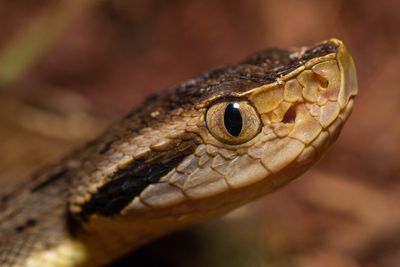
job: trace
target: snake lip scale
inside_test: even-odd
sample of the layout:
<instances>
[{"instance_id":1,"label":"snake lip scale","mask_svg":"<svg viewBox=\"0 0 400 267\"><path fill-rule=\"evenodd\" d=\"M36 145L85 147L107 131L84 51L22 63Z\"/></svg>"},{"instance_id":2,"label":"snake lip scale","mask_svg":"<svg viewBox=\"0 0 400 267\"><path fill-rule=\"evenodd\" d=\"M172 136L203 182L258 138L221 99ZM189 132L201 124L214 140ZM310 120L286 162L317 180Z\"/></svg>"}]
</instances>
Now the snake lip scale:
<instances>
[{"instance_id":1,"label":"snake lip scale","mask_svg":"<svg viewBox=\"0 0 400 267\"><path fill-rule=\"evenodd\" d=\"M146 100L142 105L108 128L100 137L68 155L64 159L37 172L26 183L0 198L0 265L4 267L55 267L104 266L143 245L166 234L222 214L281 187L298 177L314 164L337 138L343 126L350 115L358 88L354 62L348 50L339 39L330 39L309 47L284 49L272 48L257 52L238 64L208 71L194 78L160 92Z\"/></svg>"}]
</instances>

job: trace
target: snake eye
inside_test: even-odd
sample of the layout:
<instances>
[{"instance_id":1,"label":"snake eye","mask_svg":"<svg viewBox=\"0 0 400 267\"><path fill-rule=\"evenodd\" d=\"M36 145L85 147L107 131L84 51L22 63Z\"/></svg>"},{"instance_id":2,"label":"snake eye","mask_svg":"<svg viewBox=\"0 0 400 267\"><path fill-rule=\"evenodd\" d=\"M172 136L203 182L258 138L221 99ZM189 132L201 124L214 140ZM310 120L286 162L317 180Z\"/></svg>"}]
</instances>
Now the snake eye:
<instances>
[{"instance_id":1,"label":"snake eye","mask_svg":"<svg viewBox=\"0 0 400 267\"><path fill-rule=\"evenodd\" d=\"M238 103L234 102L235 103L230 103L226 106L224 114L224 123L225 127L229 134L230 134L235 137L239 136L242 130L243 125L243 121L242 116L240 110L240 106Z\"/></svg>"},{"instance_id":2,"label":"snake eye","mask_svg":"<svg viewBox=\"0 0 400 267\"><path fill-rule=\"evenodd\" d=\"M213 105L208 109L206 116L206 121L208 129L213 136L220 141L229 144L239 144L247 142L260 132L261 123L258 115L254 108L246 101L231 101L229 102L220 102Z\"/></svg>"}]
</instances>

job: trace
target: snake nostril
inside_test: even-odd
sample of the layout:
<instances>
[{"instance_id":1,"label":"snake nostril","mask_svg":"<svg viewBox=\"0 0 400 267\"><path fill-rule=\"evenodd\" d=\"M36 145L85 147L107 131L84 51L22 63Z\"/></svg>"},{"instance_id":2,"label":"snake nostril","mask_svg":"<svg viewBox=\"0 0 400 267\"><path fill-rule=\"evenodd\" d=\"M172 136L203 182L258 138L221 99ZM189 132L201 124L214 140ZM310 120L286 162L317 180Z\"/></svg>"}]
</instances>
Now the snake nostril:
<instances>
[{"instance_id":1,"label":"snake nostril","mask_svg":"<svg viewBox=\"0 0 400 267\"><path fill-rule=\"evenodd\" d=\"M296 112L294 107L293 106L289 108L284 115L282 121L284 123L294 123L296 118Z\"/></svg>"},{"instance_id":2,"label":"snake nostril","mask_svg":"<svg viewBox=\"0 0 400 267\"><path fill-rule=\"evenodd\" d=\"M324 77L318 74L314 73L314 74L316 78L320 84L320 85L322 88L326 88L329 86L329 82L328 79L327 79Z\"/></svg>"}]
</instances>

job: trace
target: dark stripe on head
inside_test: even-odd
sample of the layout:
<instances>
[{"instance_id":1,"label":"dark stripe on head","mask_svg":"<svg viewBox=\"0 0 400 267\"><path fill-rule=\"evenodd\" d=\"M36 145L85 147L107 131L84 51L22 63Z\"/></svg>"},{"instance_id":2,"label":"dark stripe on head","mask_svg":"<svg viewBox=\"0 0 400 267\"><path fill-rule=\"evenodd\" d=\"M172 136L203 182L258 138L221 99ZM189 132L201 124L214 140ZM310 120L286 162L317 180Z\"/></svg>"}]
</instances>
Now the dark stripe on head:
<instances>
[{"instance_id":1,"label":"dark stripe on head","mask_svg":"<svg viewBox=\"0 0 400 267\"><path fill-rule=\"evenodd\" d=\"M101 187L95 194L93 194L90 200L82 206L82 212L77 216L81 219L86 220L94 213L100 214L106 216L110 216L118 214L125 206L137 196L149 185L157 182L165 175L180 164L186 157L194 152L196 145L194 140L181 142L176 148L170 151L160 152L150 152L145 158L136 160L130 165L123 169L117 171L112 177L110 182Z\"/></svg>"},{"instance_id":2,"label":"dark stripe on head","mask_svg":"<svg viewBox=\"0 0 400 267\"><path fill-rule=\"evenodd\" d=\"M66 168L61 168L49 176L44 180L38 184L34 187L33 187L31 191L34 192L39 191L52 184L59 180L63 177L68 173L68 169Z\"/></svg>"},{"instance_id":3,"label":"dark stripe on head","mask_svg":"<svg viewBox=\"0 0 400 267\"><path fill-rule=\"evenodd\" d=\"M165 120L165 115L169 112L176 109L191 109L195 106L203 103L210 99L214 99L221 96L231 96L237 93L244 92L263 85L272 83L282 76L287 74L314 58L337 52L338 46L332 43L324 43L311 48L307 50L299 57L293 57L293 51L285 49L271 48L257 52L238 64L233 65L208 71L194 78L181 83L149 97L141 107L128 114L126 121L128 121L131 132L138 132L141 128L151 126L152 123L158 123ZM161 114L155 118L150 115L154 112ZM103 154L107 149L107 145L103 149Z\"/></svg>"},{"instance_id":4,"label":"dark stripe on head","mask_svg":"<svg viewBox=\"0 0 400 267\"><path fill-rule=\"evenodd\" d=\"M205 100L214 98L214 96L218 96L244 92L256 87L274 82L280 77L287 74L314 58L337 52L338 46L332 43L324 43L311 48L307 50L299 57L293 57L293 51L284 49L272 48L257 52L245 60L238 64L222 68L216 69L206 72L199 76L152 97L149 100L146 104L150 108L149 104L156 103L163 103L163 111L171 110L176 108L185 107L185 105L195 105L203 103Z\"/></svg>"}]
</instances>

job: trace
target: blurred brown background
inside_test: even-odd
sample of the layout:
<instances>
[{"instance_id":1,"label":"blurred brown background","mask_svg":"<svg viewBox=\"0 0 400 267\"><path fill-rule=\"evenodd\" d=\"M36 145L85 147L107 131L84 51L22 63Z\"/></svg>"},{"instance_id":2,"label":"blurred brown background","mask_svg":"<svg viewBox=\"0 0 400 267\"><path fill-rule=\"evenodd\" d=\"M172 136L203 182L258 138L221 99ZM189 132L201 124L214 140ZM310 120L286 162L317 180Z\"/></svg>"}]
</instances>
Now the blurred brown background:
<instances>
[{"instance_id":1,"label":"blurred brown background","mask_svg":"<svg viewBox=\"0 0 400 267\"><path fill-rule=\"evenodd\" d=\"M400 74L400 3L394 0L380 1L347 0L333 1L247 0L232 1L92 0L15 0L0 2L1 29L0 34L0 187L6 188L44 163L55 159L73 147L94 137L111 121L140 103L150 94L191 77L206 69L238 61L257 50L272 46L280 47L309 45L334 36L344 40L354 57L358 69L360 90L353 114L338 141L318 165L305 175L282 190L266 197L223 218L194 229L189 234L180 233L147 247L116 266L129 266L134 262L142 261L138 266L330 266L334 267L379 266L400 267Z\"/></svg>"}]
</instances>

